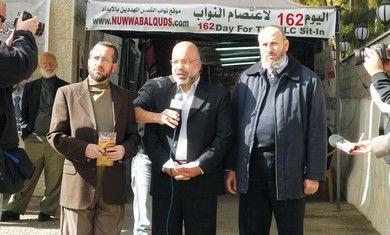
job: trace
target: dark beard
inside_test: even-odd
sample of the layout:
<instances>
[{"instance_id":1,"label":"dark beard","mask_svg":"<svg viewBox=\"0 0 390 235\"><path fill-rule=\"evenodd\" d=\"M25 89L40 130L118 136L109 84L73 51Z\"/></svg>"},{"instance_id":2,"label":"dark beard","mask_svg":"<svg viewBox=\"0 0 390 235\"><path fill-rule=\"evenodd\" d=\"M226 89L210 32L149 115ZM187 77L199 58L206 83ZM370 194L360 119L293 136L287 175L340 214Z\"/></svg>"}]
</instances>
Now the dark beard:
<instances>
[{"instance_id":1,"label":"dark beard","mask_svg":"<svg viewBox=\"0 0 390 235\"><path fill-rule=\"evenodd\" d=\"M112 70L110 70L110 71L103 75L96 75L92 72L94 71L89 71L89 76L94 80L98 82L99 82L103 81L107 79L111 76L112 72Z\"/></svg>"}]
</instances>

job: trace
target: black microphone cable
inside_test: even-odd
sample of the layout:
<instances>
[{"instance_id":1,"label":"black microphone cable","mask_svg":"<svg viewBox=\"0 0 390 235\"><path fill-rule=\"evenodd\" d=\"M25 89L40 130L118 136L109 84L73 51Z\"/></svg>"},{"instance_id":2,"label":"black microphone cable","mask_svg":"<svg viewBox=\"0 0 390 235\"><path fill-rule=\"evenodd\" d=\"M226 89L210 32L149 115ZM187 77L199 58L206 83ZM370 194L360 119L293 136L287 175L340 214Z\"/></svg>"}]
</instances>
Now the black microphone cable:
<instances>
[{"instance_id":1,"label":"black microphone cable","mask_svg":"<svg viewBox=\"0 0 390 235\"><path fill-rule=\"evenodd\" d=\"M173 205L174 193L174 184L173 180L174 180L172 175L170 175L170 181L171 187L170 200L167 214L166 225L166 235L169 235L169 222L172 210ZM169 155L169 160L170 158L173 162L173 156L172 158L173 153L173 149L172 147L174 143L176 135L177 129L178 129L177 126L174 130L173 137L171 143L172 144L168 147L170 148Z\"/></svg>"},{"instance_id":2,"label":"black microphone cable","mask_svg":"<svg viewBox=\"0 0 390 235\"><path fill-rule=\"evenodd\" d=\"M171 173L170 177L171 189L170 200L167 214L166 225L166 235L169 235L169 223L172 211L174 195L175 190L174 189L174 178ZM180 125L175 127L171 143L169 146L169 159L173 161L173 154L174 150L173 145L176 138L177 130L178 129ZM175 102L171 102L170 107L171 108L173 108L181 110L182 108L182 104ZM182 95L178 97L177 96L179 93L180 95L179 88L177 88L176 93L176 94L173 100L177 101L178 100L182 102L183 101L183 97Z\"/></svg>"}]
</instances>

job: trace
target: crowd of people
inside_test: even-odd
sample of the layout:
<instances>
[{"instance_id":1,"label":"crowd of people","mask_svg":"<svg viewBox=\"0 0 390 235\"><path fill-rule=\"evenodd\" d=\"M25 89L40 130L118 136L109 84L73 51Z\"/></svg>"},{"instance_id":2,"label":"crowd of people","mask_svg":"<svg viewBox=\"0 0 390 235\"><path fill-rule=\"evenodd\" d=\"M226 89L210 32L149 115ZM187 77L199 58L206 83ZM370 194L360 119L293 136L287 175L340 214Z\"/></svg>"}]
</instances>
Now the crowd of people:
<instances>
[{"instance_id":1,"label":"crowd of people","mask_svg":"<svg viewBox=\"0 0 390 235\"><path fill-rule=\"evenodd\" d=\"M6 41L1 42L0 87L0 161L3 157L3 150L18 147L19 136L35 168L33 176L26 181L22 190L12 194L0 221L18 221L26 209L43 169L45 182L44 196L40 204L39 221L47 221L53 218L60 207L60 234L120 234L124 220L126 197L126 163L132 158L132 187L134 194L134 234L183 234L216 234L217 218L217 196L227 192L239 196L239 234L269 234L271 222L274 215L279 234L303 234L306 197L317 192L320 182L325 180L327 145L327 132L324 95L321 81L317 75L288 54L289 42L283 30L276 26L265 26L258 35L261 60L241 73L232 93L221 86L210 84L201 79L202 60L196 43L185 41L177 43L171 52L171 75L149 79L135 96L129 91L114 84L110 79L118 66L118 51L114 44L104 41L97 42L90 51L88 61L88 76L84 81L70 84L57 77L58 65L55 55L47 51L38 56L33 33L37 27L37 17L17 23L15 30ZM389 80L386 74L388 65L382 62L374 50L368 48L365 65L383 104L389 103ZM390 134L357 143L353 155L372 151L379 157L390 153ZM42 77L26 83L22 92L16 85L29 78L38 65ZM0 18L6 17L6 4L0 0Z\"/></svg>"}]
</instances>

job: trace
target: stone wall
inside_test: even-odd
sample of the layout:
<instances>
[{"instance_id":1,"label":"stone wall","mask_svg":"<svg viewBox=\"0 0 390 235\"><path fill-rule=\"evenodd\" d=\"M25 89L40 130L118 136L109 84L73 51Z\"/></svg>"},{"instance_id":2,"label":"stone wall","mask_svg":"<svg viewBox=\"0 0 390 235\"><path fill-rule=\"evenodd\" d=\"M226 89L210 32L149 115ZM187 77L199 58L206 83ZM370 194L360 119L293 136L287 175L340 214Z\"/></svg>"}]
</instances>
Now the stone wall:
<instances>
[{"instance_id":1,"label":"stone wall","mask_svg":"<svg viewBox=\"0 0 390 235\"><path fill-rule=\"evenodd\" d=\"M340 153L341 165L341 196L351 203L369 219L375 228L382 234L390 234L390 219L389 215L390 207L390 165L387 165L382 159L378 159L372 154L357 156L348 156L344 153ZM379 118L380 114L376 106L372 102L371 97L367 88L371 84L371 80L363 65L357 66L354 65L355 61L352 55L341 62L340 69L340 76L338 76L340 89L341 117L338 133L347 139L356 142L361 134L365 132L365 139L373 137L378 135ZM372 41L368 45L374 44L380 42L390 43L390 39L389 32L387 34ZM336 161L332 161L332 169L335 169ZM334 176L336 175L334 170Z\"/></svg>"}]
</instances>

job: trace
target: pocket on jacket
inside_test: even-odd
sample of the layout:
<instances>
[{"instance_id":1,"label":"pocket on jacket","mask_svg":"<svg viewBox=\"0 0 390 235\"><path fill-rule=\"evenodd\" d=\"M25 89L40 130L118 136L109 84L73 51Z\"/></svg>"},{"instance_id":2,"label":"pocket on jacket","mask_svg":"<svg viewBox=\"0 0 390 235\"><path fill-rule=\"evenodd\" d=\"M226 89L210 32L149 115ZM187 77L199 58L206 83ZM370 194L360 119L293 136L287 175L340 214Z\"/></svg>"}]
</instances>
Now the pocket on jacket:
<instances>
[{"instance_id":1,"label":"pocket on jacket","mask_svg":"<svg viewBox=\"0 0 390 235\"><path fill-rule=\"evenodd\" d=\"M76 170L74 166L70 165L64 165L63 168L63 173L66 174L74 175L76 174Z\"/></svg>"}]
</instances>

